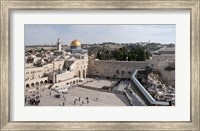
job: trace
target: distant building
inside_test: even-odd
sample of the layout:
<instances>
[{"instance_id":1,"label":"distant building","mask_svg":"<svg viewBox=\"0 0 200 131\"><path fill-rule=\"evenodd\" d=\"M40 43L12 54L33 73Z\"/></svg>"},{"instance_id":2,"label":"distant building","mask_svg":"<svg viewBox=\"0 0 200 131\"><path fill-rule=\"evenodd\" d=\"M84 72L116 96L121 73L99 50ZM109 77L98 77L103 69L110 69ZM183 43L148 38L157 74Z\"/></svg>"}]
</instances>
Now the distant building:
<instances>
[{"instance_id":1,"label":"distant building","mask_svg":"<svg viewBox=\"0 0 200 131\"><path fill-rule=\"evenodd\" d=\"M53 53L53 56L46 57L45 56L45 61L43 60L44 58L40 57L33 57L33 55L29 56L31 57L26 57L25 73L25 87L27 88L34 87L38 87L43 84L48 83L52 84L51 88L55 87L56 86L64 86L69 84L73 84L77 83L85 78L87 74L88 64L88 59L87 50L85 50L81 49L81 45L80 41L76 40L72 41L70 46L70 50L68 50L72 53L68 53L66 52L61 50L61 43L60 39L58 39L57 44L57 48L58 50ZM34 59L37 58L37 61L36 61L32 60L33 58ZM31 60L33 61L30 61L29 59L32 58Z\"/></svg>"},{"instance_id":2,"label":"distant building","mask_svg":"<svg viewBox=\"0 0 200 131\"><path fill-rule=\"evenodd\" d=\"M58 51L61 51L62 50L61 41L58 37L57 46Z\"/></svg>"},{"instance_id":3,"label":"distant building","mask_svg":"<svg viewBox=\"0 0 200 131\"><path fill-rule=\"evenodd\" d=\"M162 48L156 51L158 54L175 54L175 47L166 47L168 48L165 47L163 48Z\"/></svg>"}]
</instances>

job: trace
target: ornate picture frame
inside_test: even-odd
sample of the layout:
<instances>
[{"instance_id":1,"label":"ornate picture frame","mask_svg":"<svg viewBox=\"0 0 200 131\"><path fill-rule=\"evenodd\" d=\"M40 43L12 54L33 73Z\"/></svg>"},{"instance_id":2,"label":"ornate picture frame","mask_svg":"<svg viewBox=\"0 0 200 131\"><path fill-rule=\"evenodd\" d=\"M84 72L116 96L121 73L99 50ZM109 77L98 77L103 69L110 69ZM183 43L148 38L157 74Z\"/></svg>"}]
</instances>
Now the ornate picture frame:
<instances>
[{"instance_id":1,"label":"ornate picture frame","mask_svg":"<svg viewBox=\"0 0 200 131\"><path fill-rule=\"evenodd\" d=\"M90 1L31 1L33 0L27 1L16 0L12 1L2 0L1 3L1 30L0 59L1 63L0 67L1 77L0 75L1 99L1 114L0 118L1 122L1 130L78 130L76 129L83 130L200 130L200 111L199 113L200 105L200 93L199 84L200 80L199 76L200 68L199 62L200 62L199 52L200 50L199 46L200 46L199 40L200 36L199 26L200 20L200 0L188 1L161 1L163 0L155 1ZM45 121L35 122L37 121L11 122L10 119L10 74L11 76L10 67L10 47L10 19L10 12L13 10L24 10L22 9L37 10L58 10L73 9L86 10L84 9L93 10L103 10L143 10L141 9L149 10L190 10L190 20L191 24L190 31L191 44L190 48L191 56L190 67L191 72L190 79L191 85L190 89L191 93L190 103L190 110L191 108L190 116L191 118L189 122L182 122L178 121L174 122L170 121L155 122L155 121L148 122L140 121L134 122L130 121L124 122L121 121L117 122L107 121L95 122L71 121L63 122L59 121L55 122L51 121Z\"/></svg>"}]
</instances>

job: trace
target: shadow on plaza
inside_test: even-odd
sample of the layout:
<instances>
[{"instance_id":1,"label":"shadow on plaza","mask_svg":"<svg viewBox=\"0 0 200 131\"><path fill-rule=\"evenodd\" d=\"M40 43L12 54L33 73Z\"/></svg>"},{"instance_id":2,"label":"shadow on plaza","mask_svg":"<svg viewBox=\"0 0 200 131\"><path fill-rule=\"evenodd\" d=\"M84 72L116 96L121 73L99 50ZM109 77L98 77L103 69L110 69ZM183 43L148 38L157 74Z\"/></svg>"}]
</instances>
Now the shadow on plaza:
<instances>
[{"instance_id":1,"label":"shadow on plaza","mask_svg":"<svg viewBox=\"0 0 200 131\"><path fill-rule=\"evenodd\" d=\"M127 106L131 106L130 102L129 101L126 97L125 95L119 94L114 94Z\"/></svg>"}]
</instances>

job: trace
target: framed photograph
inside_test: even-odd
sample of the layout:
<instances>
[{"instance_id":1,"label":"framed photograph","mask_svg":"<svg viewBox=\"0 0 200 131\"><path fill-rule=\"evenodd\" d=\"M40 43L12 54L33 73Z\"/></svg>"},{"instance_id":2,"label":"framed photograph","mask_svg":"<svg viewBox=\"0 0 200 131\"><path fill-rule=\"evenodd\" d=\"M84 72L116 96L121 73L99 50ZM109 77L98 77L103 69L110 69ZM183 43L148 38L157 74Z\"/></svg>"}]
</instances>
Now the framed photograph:
<instances>
[{"instance_id":1,"label":"framed photograph","mask_svg":"<svg viewBox=\"0 0 200 131\"><path fill-rule=\"evenodd\" d=\"M0 75L1 83L1 130L200 130L199 103L200 95L199 82L199 39L200 1L93 1L17 1L1 1L1 42L0 46L1 52L1 77Z\"/></svg>"}]
</instances>

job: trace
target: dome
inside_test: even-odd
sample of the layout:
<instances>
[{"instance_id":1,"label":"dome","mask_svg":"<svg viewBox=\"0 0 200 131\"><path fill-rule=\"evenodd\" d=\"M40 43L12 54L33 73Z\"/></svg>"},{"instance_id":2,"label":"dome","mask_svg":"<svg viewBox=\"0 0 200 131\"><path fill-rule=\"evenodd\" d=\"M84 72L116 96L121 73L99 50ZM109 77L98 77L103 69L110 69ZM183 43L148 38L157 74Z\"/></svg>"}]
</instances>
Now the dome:
<instances>
[{"instance_id":1,"label":"dome","mask_svg":"<svg viewBox=\"0 0 200 131\"><path fill-rule=\"evenodd\" d=\"M77 47L81 46L81 44L79 40L73 40L71 43L72 48L73 47Z\"/></svg>"}]
</instances>

